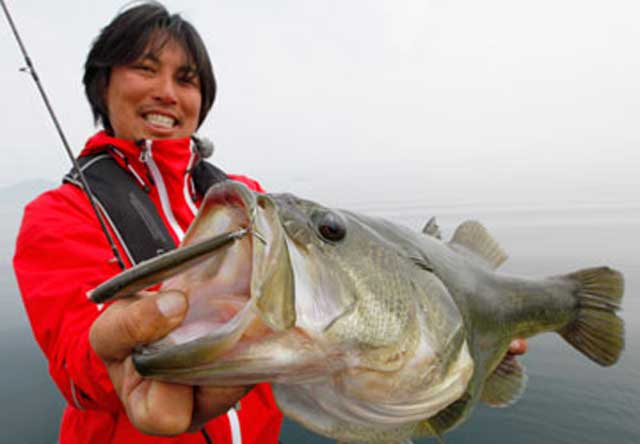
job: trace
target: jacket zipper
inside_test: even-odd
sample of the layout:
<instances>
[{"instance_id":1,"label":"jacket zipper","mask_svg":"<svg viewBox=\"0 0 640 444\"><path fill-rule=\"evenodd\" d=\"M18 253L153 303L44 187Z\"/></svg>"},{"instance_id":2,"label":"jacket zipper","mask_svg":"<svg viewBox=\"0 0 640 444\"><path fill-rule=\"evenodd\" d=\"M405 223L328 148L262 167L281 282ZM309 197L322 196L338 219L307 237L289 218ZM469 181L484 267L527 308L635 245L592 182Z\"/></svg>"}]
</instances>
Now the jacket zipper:
<instances>
[{"instance_id":1,"label":"jacket zipper","mask_svg":"<svg viewBox=\"0 0 640 444\"><path fill-rule=\"evenodd\" d=\"M194 140L190 140L191 155L189 161L184 179L183 190L184 198L187 205L191 211L194 216L195 216L198 210L194 201L194 194L192 193L193 183L193 179L191 173L194 165L197 158L197 151Z\"/></svg>"},{"instance_id":2,"label":"jacket zipper","mask_svg":"<svg viewBox=\"0 0 640 444\"><path fill-rule=\"evenodd\" d=\"M171 208L171 205L163 177L158 167L153 158L152 151L152 140L145 140L145 150L142 151L140 159L147 166L158 191L161 206L164 213L170 226L180 241L184 238L185 233L179 225Z\"/></svg>"},{"instance_id":3,"label":"jacket zipper","mask_svg":"<svg viewBox=\"0 0 640 444\"><path fill-rule=\"evenodd\" d=\"M162 208L170 225L178 237L181 242L184 237L184 232L177 222L171 208L165 184L162 175L153 158L152 151L152 140L145 140L145 149L141 154L141 161L146 164L149 170L157 188ZM232 441L232 444L242 444L242 437L239 419L235 409L231 408L227 413ZM197 210L189 193L188 184L189 175L186 175L183 190L187 204L195 214ZM196 153L192 145L192 153L189 165L189 171L195 159Z\"/></svg>"}]
</instances>

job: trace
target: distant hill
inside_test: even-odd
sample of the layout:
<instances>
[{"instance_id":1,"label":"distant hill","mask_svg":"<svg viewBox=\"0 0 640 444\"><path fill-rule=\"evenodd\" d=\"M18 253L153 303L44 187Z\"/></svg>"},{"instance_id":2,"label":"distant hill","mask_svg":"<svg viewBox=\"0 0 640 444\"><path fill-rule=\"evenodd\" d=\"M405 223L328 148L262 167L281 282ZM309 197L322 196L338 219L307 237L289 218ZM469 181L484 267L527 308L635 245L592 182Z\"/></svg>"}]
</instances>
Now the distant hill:
<instances>
[{"instance_id":1,"label":"distant hill","mask_svg":"<svg viewBox=\"0 0 640 444\"><path fill-rule=\"evenodd\" d=\"M0 356L3 356L3 364L0 369L0 398L14 400L11 415L4 415L0 420L3 435L17 437L16 441L26 443L54 443L62 410L65 403L47 374L47 364L34 340L18 290L11 264L16 236L21 219L24 205L42 192L57 186L54 182L36 179L21 182L13 185L0 187L0 323L2 330L0 341ZM0 442L8 442L7 439L0 438Z\"/></svg>"},{"instance_id":2,"label":"distant hill","mask_svg":"<svg viewBox=\"0 0 640 444\"><path fill-rule=\"evenodd\" d=\"M2 187L0 187L0 211L4 210L6 206L18 205L22 206L42 192L48 189L55 187L56 183L47 180L39 179L33 179Z\"/></svg>"}]
</instances>

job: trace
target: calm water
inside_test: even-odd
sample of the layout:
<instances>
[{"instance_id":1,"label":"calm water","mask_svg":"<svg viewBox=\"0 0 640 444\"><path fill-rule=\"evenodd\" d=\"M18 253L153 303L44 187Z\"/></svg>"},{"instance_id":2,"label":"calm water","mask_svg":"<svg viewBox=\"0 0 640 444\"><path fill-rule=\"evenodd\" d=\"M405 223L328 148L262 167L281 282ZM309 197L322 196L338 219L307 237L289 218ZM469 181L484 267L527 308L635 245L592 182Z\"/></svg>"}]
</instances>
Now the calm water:
<instances>
[{"instance_id":1,"label":"calm water","mask_svg":"<svg viewBox=\"0 0 640 444\"><path fill-rule=\"evenodd\" d=\"M637 444L640 439L640 300L637 296L640 279L640 264L638 260L640 224L640 206L616 205L526 209L508 208L430 208L416 203L390 204L361 204L357 210L385 217L419 229L428 216L436 213L446 238L466 218L480 219L511 256L502 271L532 276L563 273L590 266L606 264L621 270L626 275L626 291L622 315L626 321L627 348L620 362L613 368L602 369L573 350L556 334L543 335L530 341L530 350L522 360L529 376L528 387L523 397L516 405L506 409L477 408L468 422L445 437L447 444L515 444L563 443L600 444L604 443ZM0 420L0 442L55 443L62 401L47 377L46 364L32 340L9 266L11 239L2 238L0 255L0 357L0 391L4 408ZM287 421L281 439L283 443L328 443L333 441L309 433ZM2 233L12 234L9 228ZM416 442L432 442L427 439Z\"/></svg>"}]
</instances>

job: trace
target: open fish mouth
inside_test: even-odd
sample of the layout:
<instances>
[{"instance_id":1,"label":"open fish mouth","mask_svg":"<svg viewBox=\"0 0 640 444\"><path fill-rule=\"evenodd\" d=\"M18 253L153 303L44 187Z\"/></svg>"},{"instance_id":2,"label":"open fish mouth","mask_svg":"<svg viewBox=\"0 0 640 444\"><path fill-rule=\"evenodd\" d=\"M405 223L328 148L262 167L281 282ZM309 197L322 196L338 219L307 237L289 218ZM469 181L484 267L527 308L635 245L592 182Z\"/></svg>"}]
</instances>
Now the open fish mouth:
<instances>
[{"instance_id":1,"label":"open fish mouth","mask_svg":"<svg viewBox=\"0 0 640 444\"><path fill-rule=\"evenodd\" d=\"M247 312L250 295L253 244L251 213L255 211L255 199L250 195L243 195L241 189L233 186L216 187L212 193L207 194L202 210L199 214L200 223L192 224L194 229L187 232L182 246L189 246L226 233L245 232L245 235L219 249L213 251L210 255L188 269L164 281L161 290L180 290L188 296L189 308L183 323L159 343L149 347L147 351L185 344L194 340L227 336L229 329L234 330L242 323L240 318Z\"/></svg>"},{"instance_id":2,"label":"open fish mouth","mask_svg":"<svg viewBox=\"0 0 640 444\"><path fill-rule=\"evenodd\" d=\"M97 288L91 295L92 300L100 302L115 297L123 297L162 281L161 290L178 290L187 295L189 308L181 325L157 342L139 347L133 354L134 365L142 375L187 382L191 380L190 375L228 362L225 357L233 360L234 350L250 348L254 342L291 327L295 321L293 281L284 234L278 219L277 208L269 196L253 193L241 184L228 180L211 188L205 197L197 217L190 227L180 248L140 264Z\"/></svg>"},{"instance_id":3,"label":"open fish mouth","mask_svg":"<svg viewBox=\"0 0 640 444\"><path fill-rule=\"evenodd\" d=\"M204 259L164 281L162 290L180 290L188 296L189 308L183 323L160 341L140 348L134 353L133 360L140 374L182 382L198 382L201 377L206 380L214 373L222 377L223 369L238 368L248 355L260 362L259 344L288 329L295 323L295 310L292 272L287 248L276 205L269 196L253 193L244 186L234 182L225 182L210 189L195 220L186 235L180 250L229 233L239 233L236 239L213 251Z\"/></svg>"},{"instance_id":4,"label":"open fish mouth","mask_svg":"<svg viewBox=\"0 0 640 444\"><path fill-rule=\"evenodd\" d=\"M197 221L187 233L181 247L187 247L218 236L234 232L246 234L216 250L195 264L164 281L160 290L178 290L186 294L190 306L181 325L159 341L139 348L134 355L134 362L139 372L149 374L183 367L205 365L236 345L256 316L251 307L251 279L254 247L253 220L257 211L256 198L244 188L229 184L213 188L207 195Z\"/></svg>"}]
</instances>

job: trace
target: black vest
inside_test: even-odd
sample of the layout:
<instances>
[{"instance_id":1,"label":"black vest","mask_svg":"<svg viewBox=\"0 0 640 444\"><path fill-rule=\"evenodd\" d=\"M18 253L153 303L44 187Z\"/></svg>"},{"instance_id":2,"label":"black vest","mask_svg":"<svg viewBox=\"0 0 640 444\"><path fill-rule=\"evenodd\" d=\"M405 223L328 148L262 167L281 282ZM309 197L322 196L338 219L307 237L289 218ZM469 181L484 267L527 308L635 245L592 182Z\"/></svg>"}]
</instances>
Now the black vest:
<instances>
[{"instance_id":1,"label":"black vest","mask_svg":"<svg viewBox=\"0 0 640 444\"><path fill-rule=\"evenodd\" d=\"M110 154L102 152L96 154L78 157L78 162L99 208L105 217L133 265L162 253L176 248L175 244L149 196L130 172L120 167ZM210 186L227 179L227 175L221 170L209 163L201 160L193 167L192 174L196 192L203 196ZM63 178L63 182L70 183L83 188L78 172L74 168Z\"/></svg>"}]
</instances>

